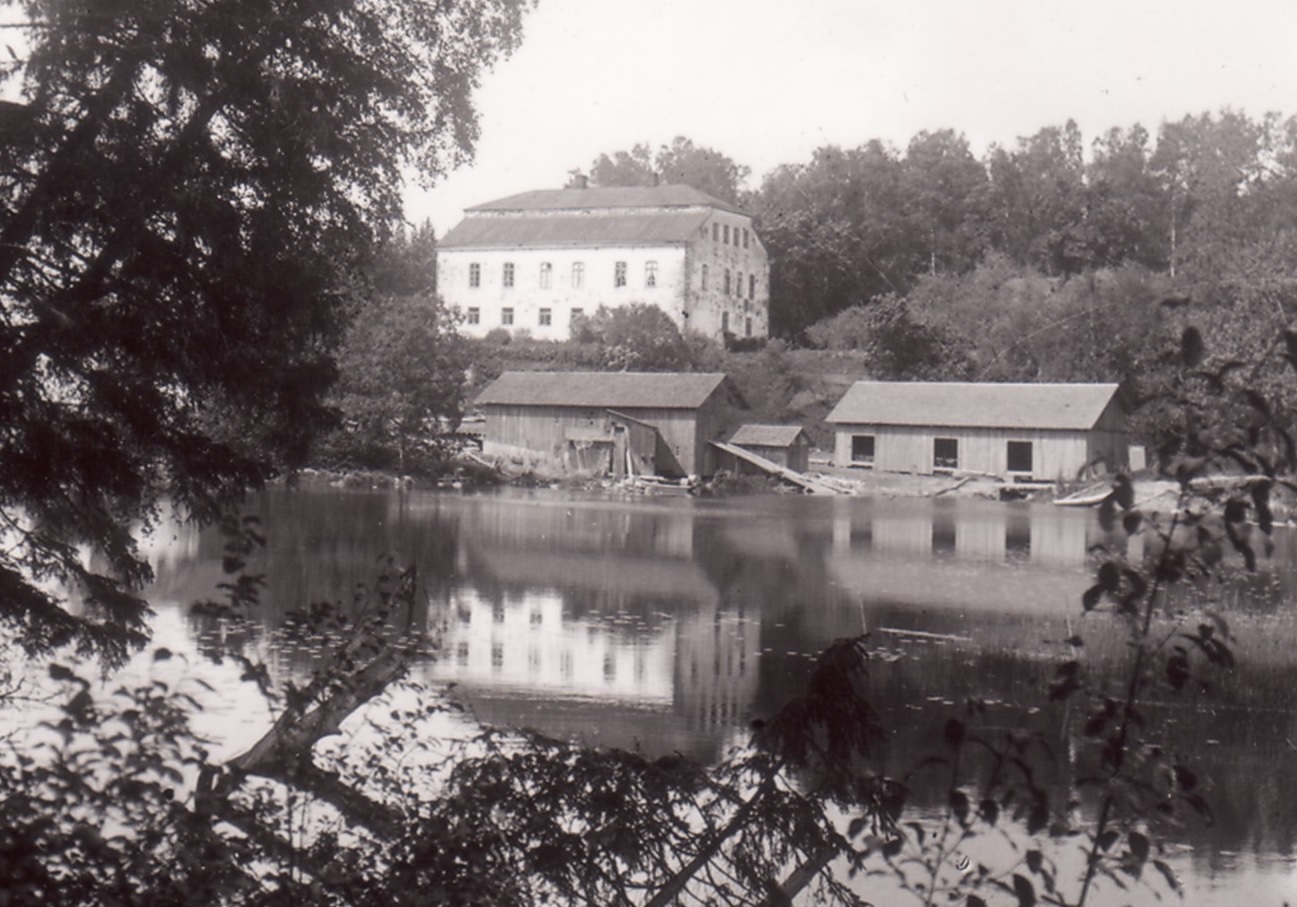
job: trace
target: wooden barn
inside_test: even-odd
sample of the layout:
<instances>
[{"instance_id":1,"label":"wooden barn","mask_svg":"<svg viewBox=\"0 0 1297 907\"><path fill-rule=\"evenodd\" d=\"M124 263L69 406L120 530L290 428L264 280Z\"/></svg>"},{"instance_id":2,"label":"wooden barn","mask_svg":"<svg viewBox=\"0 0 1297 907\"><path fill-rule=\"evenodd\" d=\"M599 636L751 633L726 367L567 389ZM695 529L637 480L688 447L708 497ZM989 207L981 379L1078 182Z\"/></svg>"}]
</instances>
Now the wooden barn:
<instances>
[{"instance_id":1,"label":"wooden barn","mask_svg":"<svg viewBox=\"0 0 1297 907\"><path fill-rule=\"evenodd\" d=\"M740 426L730 438L729 443L747 450L779 465L798 472L806 472L809 464L810 440L805 431L798 425L784 425L747 423ZM733 464L725 463L726 468L731 468L740 473L760 471L732 456Z\"/></svg>"},{"instance_id":2,"label":"wooden barn","mask_svg":"<svg viewBox=\"0 0 1297 907\"><path fill-rule=\"evenodd\" d=\"M485 414L484 453L541 459L577 472L620 476L634 474L673 477L711 475L716 471L719 453L707 443L725 437L733 427L741 401L728 378L721 373L680 373L506 372L481 392L475 403Z\"/></svg>"},{"instance_id":3,"label":"wooden barn","mask_svg":"<svg viewBox=\"0 0 1297 907\"><path fill-rule=\"evenodd\" d=\"M923 474L944 473L988 474L1016 481L1049 481L1074 479L1086 472L1125 469L1127 464L1126 413L1114 384L1019 384L886 382L861 381L854 384L825 419L835 430L834 465Z\"/></svg>"}]
</instances>

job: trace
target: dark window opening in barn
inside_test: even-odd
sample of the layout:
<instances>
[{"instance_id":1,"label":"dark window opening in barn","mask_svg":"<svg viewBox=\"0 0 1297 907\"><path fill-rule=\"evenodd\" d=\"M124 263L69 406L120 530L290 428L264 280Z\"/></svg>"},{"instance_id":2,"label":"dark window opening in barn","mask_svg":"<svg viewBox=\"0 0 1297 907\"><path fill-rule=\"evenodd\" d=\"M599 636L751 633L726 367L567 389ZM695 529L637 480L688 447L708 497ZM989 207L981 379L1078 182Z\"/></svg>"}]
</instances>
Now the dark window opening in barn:
<instances>
[{"instance_id":1,"label":"dark window opening in barn","mask_svg":"<svg viewBox=\"0 0 1297 907\"><path fill-rule=\"evenodd\" d=\"M873 465L875 456L875 435L853 435L851 441L851 462L857 464Z\"/></svg>"},{"instance_id":2,"label":"dark window opening in barn","mask_svg":"<svg viewBox=\"0 0 1297 907\"><path fill-rule=\"evenodd\" d=\"M1007 468L1009 472L1029 473L1033 472L1033 453L1032 442L1010 441L1007 444Z\"/></svg>"},{"instance_id":3,"label":"dark window opening in barn","mask_svg":"<svg viewBox=\"0 0 1297 907\"><path fill-rule=\"evenodd\" d=\"M512 325L514 322L514 310L510 307L504 307L501 311L501 325Z\"/></svg>"},{"instance_id":4,"label":"dark window opening in barn","mask_svg":"<svg viewBox=\"0 0 1297 907\"><path fill-rule=\"evenodd\" d=\"M1031 554L1031 524L1028 515L1023 512L1011 512L1006 525L1005 538L1006 555L1013 559L1028 559Z\"/></svg>"},{"instance_id":5,"label":"dark window opening in barn","mask_svg":"<svg viewBox=\"0 0 1297 907\"><path fill-rule=\"evenodd\" d=\"M479 287L481 280L481 267L479 263L471 263L469 266L469 286L473 288Z\"/></svg>"},{"instance_id":6,"label":"dark window opening in barn","mask_svg":"<svg viewBox=\"0 0 1297 907\"><path fill-rule=\"evenodd\" d=\"M945 469L953 470L958 468L958 440L953 438L935 438L934 443L934 469L941 470Z\"/></svg>"},{"instance_id":7,"label":"dark window opening in barn","mask_svg":"<svg viewBox=\"0 0 1297 907\"><path fill-rule=\"evenodd\" d=\"M541 326L550 326L552 323L552 310L549 308L540 308L538 315L538 324Z\"/></svg>"},{"instance_id":8,"label":"dark window opening in barn","mask_svg":"<svg viewBox=\"0 0 1297 907\"><path fill-rule=\"evenodd\" d=\"M625 261L619 261L615 263L614 286L618 289L626 286L627 265Z\"/></svg>"},{"instance_id":9,"label":"dark window opening in barn","mask_svg":"<svg viewBox=\"0 0 1297 907\"><path fill-rule=\"evenodd\" d=\"M514 275L515 273L514 264L510 262L506 262L503 266L502 277L502 283L505 288L512 288L514 285Z\"/></svg>"}]
</instances>

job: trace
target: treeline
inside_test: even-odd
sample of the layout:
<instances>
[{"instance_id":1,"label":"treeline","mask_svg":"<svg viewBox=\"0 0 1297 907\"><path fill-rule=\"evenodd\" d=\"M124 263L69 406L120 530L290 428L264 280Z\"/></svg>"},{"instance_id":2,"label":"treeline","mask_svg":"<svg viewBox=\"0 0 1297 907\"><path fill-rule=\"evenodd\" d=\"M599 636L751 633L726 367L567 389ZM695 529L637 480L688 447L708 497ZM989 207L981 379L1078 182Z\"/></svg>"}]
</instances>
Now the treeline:
<instances>
[{"instance_id":1,"label":"treeline","mask_svg":"<svg viewBox=\"0 0 1297 907\"><path fill-rule=\"evenodd\" d=\"M685 182L746 207L756 218L771 261L772 332L799 341L816 321L889 294L905 296L925 278L969 274L990 255L1048 278L1064 278L1131 264L1193 284L1239 258L1272 248L1297 222L1297 119L1271 114L1258 120L1229 109L1162 124L1155 135L1140 125L1112 129L1088 143L1074 122L1044 128L1009 147L994 146L979 160L962 135L950 129L919 133L903 151L876 139L856 148L822 147L807 162L781 165L766 175L755 192L740 189L748 170L715 151L680 137L653 156L646 145L598 158L590 168L594 183L608 185L664 180Z\"/></svg>"}]
</instances>

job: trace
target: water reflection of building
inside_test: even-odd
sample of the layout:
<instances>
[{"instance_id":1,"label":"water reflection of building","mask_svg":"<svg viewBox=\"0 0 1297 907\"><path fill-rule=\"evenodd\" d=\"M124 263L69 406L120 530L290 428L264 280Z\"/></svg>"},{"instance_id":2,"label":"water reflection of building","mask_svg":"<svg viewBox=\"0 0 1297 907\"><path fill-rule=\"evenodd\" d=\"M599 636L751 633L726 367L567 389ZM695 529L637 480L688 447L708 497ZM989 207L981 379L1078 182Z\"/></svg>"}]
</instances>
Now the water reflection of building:
<instances>
[{"instance_id":1,"label":"water reflection of building","mask_svg":"<svg viewBox=\"0 0 1297 907\"><path fill-rule=\"evenodd\" d=\"M760 656L760 623L735 609L697 610L679 622L674 697L677 712L685 717L690 729L696 731L717 731L745 722L756 697L758 676L757 661Z\"/></svg>"}]
</instances>

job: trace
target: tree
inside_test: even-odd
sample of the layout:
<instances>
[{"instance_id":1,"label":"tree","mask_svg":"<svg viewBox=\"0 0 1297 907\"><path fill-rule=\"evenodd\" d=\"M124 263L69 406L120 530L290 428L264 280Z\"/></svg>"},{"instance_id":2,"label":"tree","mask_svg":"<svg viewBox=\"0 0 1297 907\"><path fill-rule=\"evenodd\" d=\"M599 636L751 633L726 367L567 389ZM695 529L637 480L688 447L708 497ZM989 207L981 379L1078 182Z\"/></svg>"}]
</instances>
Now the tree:
<instances>
[{"instance_id":1,"label":"tree","mask_svg":"<svg viewBox=\"0 0 1297 907\"><path fill-rule=\"evenodd\" d=\"M750 170L717 151L707 147L695 145L693 141L678 135L670 145L662 145L654 156L646 144L637 144L629 151L619 151L610 156L604 153L591 164L590 179L597 186L652 186L661 183L687 185L732 204L738 204L742 186Z\"/></svg>"},{"instance_id":2,"label":"tree","mask_svg":"<svg viewBox=\"0 0 1297 907\"><path fill-rule=\"evenodd\" d=\"M0 149L0 495L5 541L0 558L0 599L8 629L32 652L72 643L115 662L146 637L146 608L135 592L149 575L128 527L151 518L164 495L189 514L208 519L280 464L300 463L310 437L328 420L320 401L333 372L329 350L343 327L347 291L399 214L402 167L416 167L430 179L469 156L478 131L470 96L481 69L516 46L525 0L475 0L449 8L413 2L219 0L114 4L34 0L4 5L26 23L27 55L4 70L19 100L4 107ZM89 605L74 615L49 580L70 582ZM102 568L90 569L77 551L84 544Z\"/></svg>"},{"instance_id":3,"label":"tree","mask_svg":"<svg viewBox=\"0 0 1297 907\"><path fill-rule=\"evenodd\" d=\"M972 269L989 247L987 220L987 196L989 184L985 168L971 153L966 138L947 129L933 133L923 132L910 141L903 163L907 205L927 245L930 274L951 272L962 273Z\"/></svg>"},{"instance_id":4,"label":"tree","mask_svg":"<svg viewBox=\"0 0 1297 907\"><path fill-rule=\"evenodd\" d=\"M573 332L579 341L598 345L602 351L603 368L619 370L662 371L686 370L692 365L693 352L670 317L655 304L631 303L615 307L600 306L595 313L576 326Z\"/></svg>"},{"instance_id":5,"label":"tree","mask_svg":"<svg viewBox=\"0 0 1297 907\"><path fill-rule=\"evenodd\" d=\"M343 426L325 442L323 454L336 463L374 468L433 468L426 455L436 453L434 438L445 424L455 425L462 414L467 356L452 316L435 293L435 237L428 224L408 236L398 236L381 253L375 266L369 297L347 329L337 355L339 379L328 401L339 410Z\"/></svg>"},{"instance_id":6,"label":"tree","mask_svg":"<svg viewBox=\"0 0 1297 907\"><path fill-rule=\"evenodd\" d=\"M810 324L886 293L906 291L914 278L930 263L927 241L910 216L901 163L892 149L875 140L862 147L845 151L834 146L817 149L808 165L783 165L768 174L754 200L754 213L771 261L771 329L779 336L795 338Z\"/></svg>"}]
</instances>

